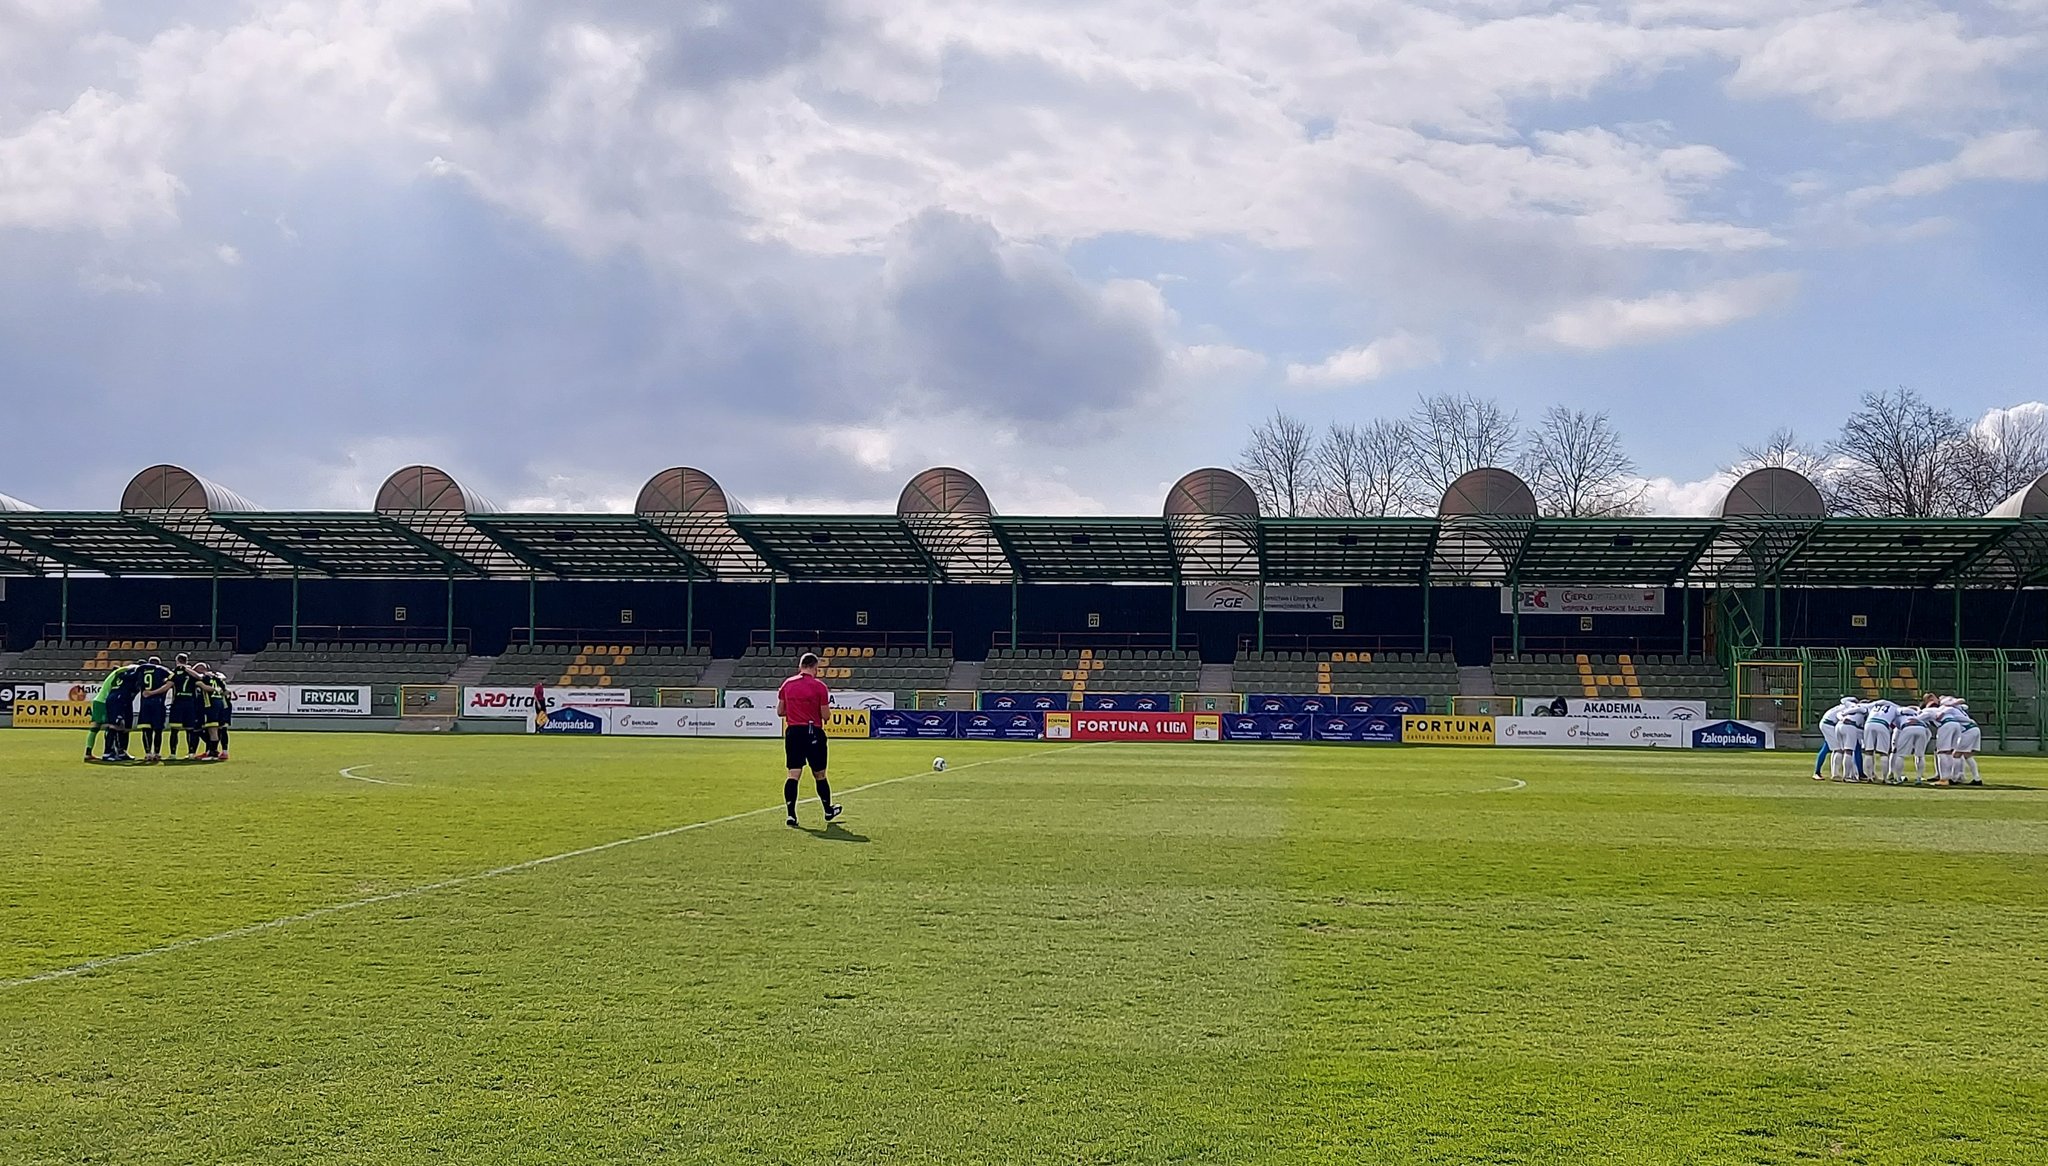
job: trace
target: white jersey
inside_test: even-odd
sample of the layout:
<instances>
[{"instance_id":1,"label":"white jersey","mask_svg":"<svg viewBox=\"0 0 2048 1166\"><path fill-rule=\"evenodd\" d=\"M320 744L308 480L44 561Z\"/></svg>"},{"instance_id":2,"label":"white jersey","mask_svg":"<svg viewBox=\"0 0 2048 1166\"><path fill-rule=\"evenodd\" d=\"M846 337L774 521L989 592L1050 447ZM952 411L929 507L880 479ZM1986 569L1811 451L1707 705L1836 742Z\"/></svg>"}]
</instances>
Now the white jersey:
<instances>
[{"instance_id":1,"label":"white jersey","mask_svg":"<svg viewBox=\"0 0 2048 1166\"><path fill-rule=\"evenodd\" d=\"M1868 705L1867 723L1871 725L1881 725L1888 728L1896 727L1901 713L1900 705L1888 700L1880 700Z\"/></svg>"}]
</instances>

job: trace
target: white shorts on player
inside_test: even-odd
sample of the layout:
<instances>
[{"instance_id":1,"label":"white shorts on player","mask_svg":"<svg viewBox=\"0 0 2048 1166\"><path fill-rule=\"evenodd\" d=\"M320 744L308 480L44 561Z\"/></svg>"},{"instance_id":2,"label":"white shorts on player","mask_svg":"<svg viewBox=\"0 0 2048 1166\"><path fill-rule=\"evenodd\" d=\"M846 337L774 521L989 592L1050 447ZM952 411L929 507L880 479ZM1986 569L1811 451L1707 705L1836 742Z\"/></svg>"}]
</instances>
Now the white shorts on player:
<instances>
[{"instance_id":1,"label":"white shorts on player","mask_svg":"<svg viewBox=\"0 0 2048 1166\"><path fill-rule=\"evenodd\" d=\"M1904 783L1906 763L1909 757L1913 764L1915 782L1925 781L1929 775L1927 753L1932 741L1932 730L1917 718L1909 718L1900 727L1895 736L1895 749L1892 755L1892 777L1895 782Z\"/></svg>"},{"instance_id":2,"label":"white shorts on player","mask_svg":"<svg viewBox=\"0 0 2048 1166\"><path fill-rule=\"evenodd\" d=\"M1846 720L1836 726L1831 773L1838 780L1856 781L1862 779L1858 761L1858 751L1862 748L1864 727L1854 721Z\"/></svg>"}]
</instances>

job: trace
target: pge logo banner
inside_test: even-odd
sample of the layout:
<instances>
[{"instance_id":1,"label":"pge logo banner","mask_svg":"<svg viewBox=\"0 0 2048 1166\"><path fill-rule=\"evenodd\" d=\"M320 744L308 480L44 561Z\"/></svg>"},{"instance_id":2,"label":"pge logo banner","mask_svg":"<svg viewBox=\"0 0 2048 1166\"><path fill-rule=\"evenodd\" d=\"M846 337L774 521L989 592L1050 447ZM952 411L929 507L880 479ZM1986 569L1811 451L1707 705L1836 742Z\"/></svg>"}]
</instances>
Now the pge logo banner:
<instances>
[{"instance_id":1,"label":"pge logo banner","mask_svg":"<svg viewBox=\"0 0 2048 1166\"><path fill-rule=\"evenodd\" d=\"M871 736L871 724L872 712L868 709L847 709L833 708L828 711L825 729L828 738L867 738Z\"/></svg>"},{"instance_id":2,"label":"pge logo banner","mask_svg":"<svg viewBox=\"0 0 2048 1166\"><path fill-rule=\"evenodd\" d=\"M1410 715L1402 718L1402 742L1417 745L1488 746L1495 745L1496 732L1495 717L1422 716Z\"/></svg>"},{"instance_id":3,"label":"pge logo banner","mask_svg":"<svg viewBox=\"0 0 2048 1166\"><path fill-rule=\"evenodd\" d=\"M1771 748L1774 742L1774 731L1766 726L1734 721L1723 721L1719 723L1691 728L1691 746L1696 749L1750 749L1759 750Z\"/></svg>"},{"instance_id":4,"label":"pge logo banner","mask_svg":"<svg viewBox=\"0 0 2048 1166\"><path fill-rule=\"evenodd\" d=\"M13 711L13 727L18 728L84 728L90 725L91 701L85 700L17 699Z\"/></svg>"},{"instance_id":5,"label":"pge logo banner","mask_svg":"<svg viewBox=\"0 0 2048 1166\"><path fill-rule=\"evenodd\" d=\"M1270 612L1316 613L1331 614L1343 612L1343 588L1339 586L1269 584L1263 590L1263 610ZM1191 584L1184 587L1186 610L1193 612L1258 612L1261 608L1261 592L1256 584L1223 583L1219 584Z\"/></svg>"},{"instance_id":6,"label":"pge logo banner","mask_svg":"<svg viewBox=\"0 0 2048 1166\"><path fill-rule=\"evenodd\" d=\"M871 736L881 739L950 739L958 736L960 713L943 711L882 710L870 713Z\"/></svg>"},{"instance_id":7,"label":"pge logo banner","mask_svg":"<svg viewBox=\"0 0 2048 1166\"><path fill-rule=\"evenodd\" d=\"M1062 693L1032 692L985 692L980 695L979 708L983 711L1006 712L1034 712L1067 711L1070 706L1069 695Z\"/></svg>"},{"instance_id":8,"label":"pge logo banner","mask_svg":"<svg viewBox=\"0 0 2048 1166\"><path fill-rule=\"evenodd\" d=\"M1359 716L1425 714L1428 710L1427 698L1402 696L1364 696L1277 694L1254 694L1246 698L1246 712L1269 714L1294 714Z\"/></svg>"},{"instance_id":9,"label":"pge logo banner","mask_svg":"<svg viewBox=\"0 0 2048 1166\"><path fill-rule=\"evenodd\" d=\"M1224 714L1221 719L1222 738L1226 741L1278 741L1299 742L1311 739L1314 719L1307 715Z\"/></svg>"},{"instance_id":10,"label":"pge logo banner","mask_svg":"<svg viewBox=\"0 0 2048 1166\"><path fill-rule=\"evenodd\" d=\"M1044 731L1044 715L1036 712L1000 712L959 713L960 736L970 739L1016 740L1038 740Z\"/></svg>"},{"instance_id":11,"label":"pge logo banner","mask_svg":"<svg viewBox=\"0 0 2048 1166\"><path fill-rule=\"evenodd\" d=\"M1174 711L1174 702L1168 694L1088 693L1083 700L1083 708L1089 711L1106 712L1164 713Z\"/></svg>"},{"instance_id":12,"label":"pge logo banner","mask_svg":"<svg viewBox=\"0 0 2048 1166\"><path fill-rule=\"evenodd\" d=\"M1397 717L1371 716L1355 716L1340 714L1312 718L1312 735L1314 740L1325 742L1365 744L1386 744L1399 743L1401 739L1401 719Z\"/></svg>"}]
</instances>

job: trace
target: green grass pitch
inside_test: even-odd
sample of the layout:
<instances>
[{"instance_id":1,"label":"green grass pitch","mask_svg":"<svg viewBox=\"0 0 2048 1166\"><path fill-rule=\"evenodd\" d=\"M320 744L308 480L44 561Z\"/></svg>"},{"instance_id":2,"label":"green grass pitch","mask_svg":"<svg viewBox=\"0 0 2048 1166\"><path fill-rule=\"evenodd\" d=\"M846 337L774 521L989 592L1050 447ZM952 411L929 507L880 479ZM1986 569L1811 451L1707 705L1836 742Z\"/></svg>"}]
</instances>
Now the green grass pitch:
<instances>
[{"instance_id":1,"label":"green grass pitch","mask_svg":"<svg viewBox=\"0 0 2048 1166\"><path fill-rule=\"evenodd\" d=\"M1937 791L1814 784L1800 756L1278 747L945 744L952 770L931 774L932 744L839 743L833 776L850 810L841 833L781 824L777 744L242 733L228 765L106 769L77 762L78 733L0 732L0 1163L1049 1163L2028 1163L2048 1158L2048 761L1993 758L1984 767L2002 789ZM515 864L720 819L713 824L476 878ZM56 979L41 975L132 953L152 953Z\"/></svg>"}]
</instances>

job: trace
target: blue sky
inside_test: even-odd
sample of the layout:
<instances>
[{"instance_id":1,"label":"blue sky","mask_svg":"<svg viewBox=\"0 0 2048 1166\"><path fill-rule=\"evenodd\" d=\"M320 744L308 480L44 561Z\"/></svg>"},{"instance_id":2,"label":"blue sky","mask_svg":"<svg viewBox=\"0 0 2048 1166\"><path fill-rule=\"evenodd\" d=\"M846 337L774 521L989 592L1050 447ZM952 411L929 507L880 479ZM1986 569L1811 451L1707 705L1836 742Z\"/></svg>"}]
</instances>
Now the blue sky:
<instances>
[{"instance_id":1,"label":"blue sky","mask_svg":"<svg viewBox=\"0 0 2048 1166\"><path fill-rule=\"evenodd\" d=\"M881 508L925 465L961 464L1010 512L1152 511L1182 470L1232 461L1249 423L1277 407L1323 422L1403 413L1421 393L1476 391L1532 416L1555 403L1610 412L1663 510L1701 510L1736 445L1783 425L1822 439L1862 392L1909 384L1971 416L2048 397L2048 2L2001 0L1965 5L1725 0L1556 5L1390 0L680 0L348 0L342 3L0 0L0 387L12 431L0 491L46 507L111 507L128 475L158 460L185 464L269 506L361 507L398 465L433 460L505 505L617 509L659 468L698 464L757 509Z\"/></svg>"}]
</instances>

